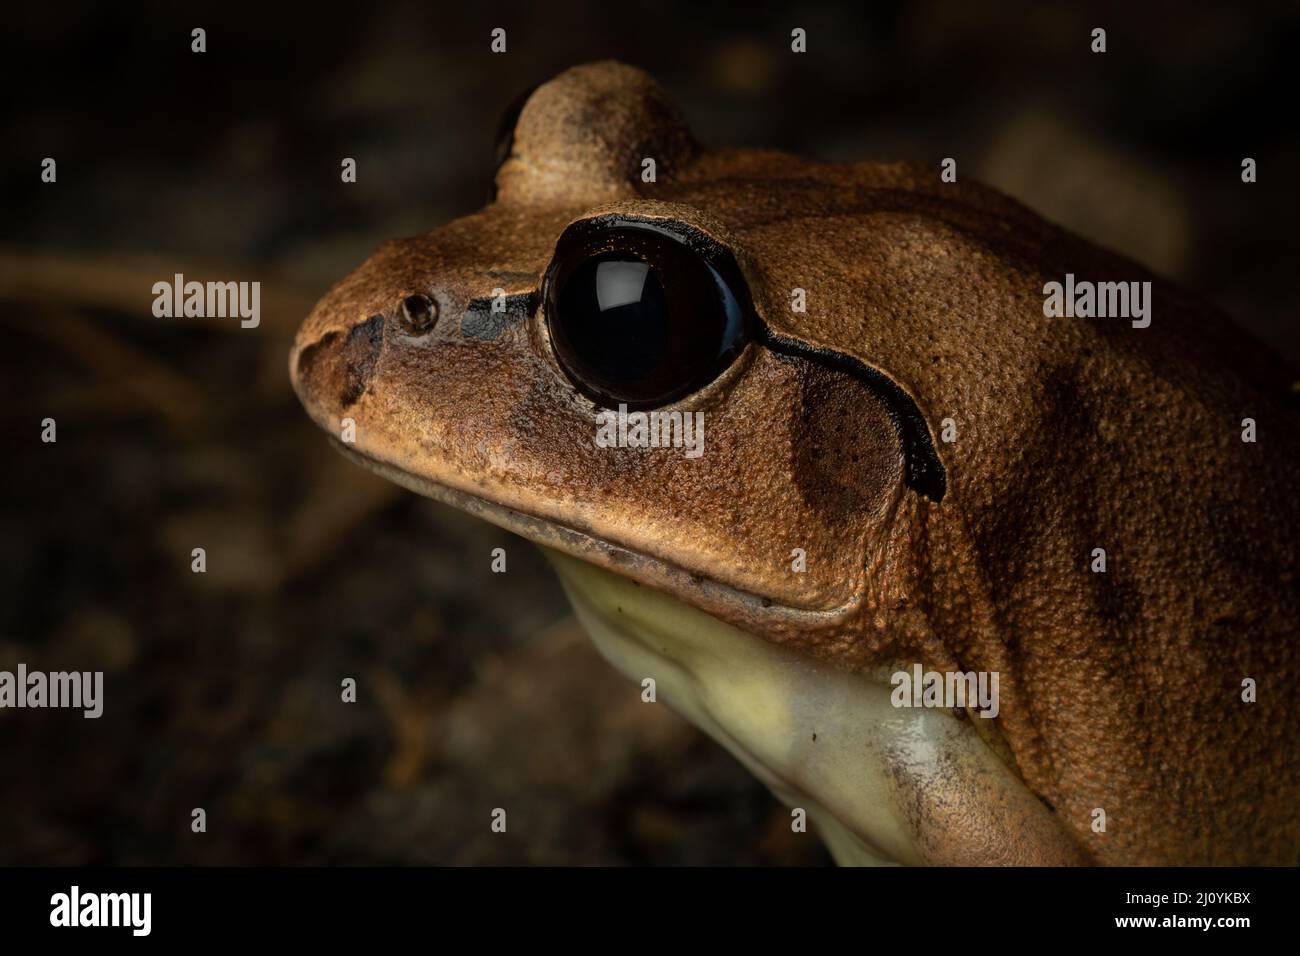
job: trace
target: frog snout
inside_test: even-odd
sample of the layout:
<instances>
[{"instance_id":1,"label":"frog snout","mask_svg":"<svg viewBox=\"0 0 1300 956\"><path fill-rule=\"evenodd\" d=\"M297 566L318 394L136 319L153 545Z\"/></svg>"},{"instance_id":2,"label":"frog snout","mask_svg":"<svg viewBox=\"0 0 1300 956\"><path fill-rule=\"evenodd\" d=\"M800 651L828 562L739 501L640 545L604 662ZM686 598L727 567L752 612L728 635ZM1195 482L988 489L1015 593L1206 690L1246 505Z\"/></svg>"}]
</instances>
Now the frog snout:
<instances>
[{"instance_id":1,"label":"frog snout","mask_svg":"<svg viewBox=\"0 0 1300 956\"><path fill-rule=\"evenodd\" d=\"M369 385L375 371L383 342L384 320L383 315L375 315L344 330L331 330L312 340L296 342L290 358L291 378L299 397L308 408L328 413L344 412L358 401Z\"/></svg>"}]
</instances>

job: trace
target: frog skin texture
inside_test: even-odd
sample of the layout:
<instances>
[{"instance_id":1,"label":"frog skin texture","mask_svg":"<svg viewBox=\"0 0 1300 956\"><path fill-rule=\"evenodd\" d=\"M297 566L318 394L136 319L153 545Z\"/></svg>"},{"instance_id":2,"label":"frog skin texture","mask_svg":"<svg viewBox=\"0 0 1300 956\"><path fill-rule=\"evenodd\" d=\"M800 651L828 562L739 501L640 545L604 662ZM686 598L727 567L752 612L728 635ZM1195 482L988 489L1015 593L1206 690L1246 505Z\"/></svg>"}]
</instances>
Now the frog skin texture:
<instances>
[{"instance_id":1,"label":"frog skin texture","mask_svg":"<svg viewBox=\"0 0 1300 956\"><path fill-rule=\"evenodd\" d=\"M293 384L311 417L337 440L343 419L356 421L356 440L339 449L381 474L682 602L759 639L847 673L920 661L927 669L999 672L1001 713L971 723L1047 812L1054 836L1020 838L1015 811L992 824L965 804L915 791L908 813L930 827L927 862L1155 864L1297 864L1300 839L1296 706L1299 417L1292 369L1191 293L1049 223L995 190L969 182L942 183L937 165L826 163L765 150L705 150L662 89L642 71L608 61L573 68L535 90L521 110L489 206L421 236L386 243L324 297L301 327L289 361ZM617 455L593 445L595 408L556 365L541 312L543 279L566 226L608 215L686 225L697 243L729 252L744 279L759 330L742 355L713 381L673 406L705 411L708 451L696 461L675 452ZM1152 282L1151 326L1137 329L1126 319L1045 317L1044 285L1070 273L1080 282ZM402 324L402 299L416 293L436 303L437 323L419 335ZM792 549L806 550L807 572L791 573ZM793 289L807 290L807 312L791 311ZM1242 441L1242 419L1257 422L1258 441ZM655 158L656 181L642 181L642 158ZM1106 572L1092 571L1094 548L1106 549ZM1257 701L1243 702L1244 679L1257 682ZM1094 831L1095 809L1105 809L1106 832ZM944 840L976 849L945 853ZM957 440L940 440L949 417Z\"/></svg>"}]
</instances>

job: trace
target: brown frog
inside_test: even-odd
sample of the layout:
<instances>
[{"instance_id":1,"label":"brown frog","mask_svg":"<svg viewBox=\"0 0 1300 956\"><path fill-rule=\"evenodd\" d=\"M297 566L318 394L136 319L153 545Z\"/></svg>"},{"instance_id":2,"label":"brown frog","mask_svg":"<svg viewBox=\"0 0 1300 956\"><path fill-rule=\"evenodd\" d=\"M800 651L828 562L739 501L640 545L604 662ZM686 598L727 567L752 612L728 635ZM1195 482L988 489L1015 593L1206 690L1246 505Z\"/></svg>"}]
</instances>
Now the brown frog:
<instances>
[{"instance_id":1,"label":"brown frog","mask_svg":"<svg viewBox=\"0 0 1300 956\"><path fill-rule=\"evenodd\" d=\"M812 819L840 862L979 864L1296 864L1300 840L1294 696L1297 678L1297 414L1289 369L1193 295L1055 227L999 193L913 164L834 165L763 150L703 150L667 96L646 73L613 62L575 67L534 91L519 114L487 208L418 237L387 243L324 297L301 327L289 361L293 383L308 412L350 458L402 485L511 529L543 546L602 653L726 745L793 809ZM1063 284L1147 292L1143 321L1048 305ZM996 676L994 701L907 692L901 674Z\"/></svg>"}]
</instances>

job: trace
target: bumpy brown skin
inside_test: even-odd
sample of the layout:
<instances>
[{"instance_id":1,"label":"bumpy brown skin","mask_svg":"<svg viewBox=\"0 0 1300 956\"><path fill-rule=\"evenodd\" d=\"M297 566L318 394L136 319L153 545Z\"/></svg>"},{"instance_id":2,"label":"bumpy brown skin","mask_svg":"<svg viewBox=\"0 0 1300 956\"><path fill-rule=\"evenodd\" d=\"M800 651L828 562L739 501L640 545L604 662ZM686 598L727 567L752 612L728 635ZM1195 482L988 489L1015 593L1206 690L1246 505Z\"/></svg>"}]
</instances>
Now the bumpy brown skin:
<instances>
[{"instance_id":1,"label":"bumpy brown skin","mask_svg":"<svg viewBox=\"0 0 1300 956\"><path fill-rule=\"evenodd\" d=\"M1300 427L1291 371L1211 308L1132 263L1070 236L987 187L941 183L937 169L906 165L830 165L766 151L702 151L654 80L632 68L606 62L573 69L535 91L521 114L493 205L423 236L387 244L324 298L301 328L290 363L294 384L313 419L336 436L344 416L357 422L352 455L396 480L680 598L748 631L852 670L895 659L1002 674L997 746L1054 814L1073 849L999 858L1135 864L1295 864L1300 843L1295 717ZM904 454L887 399L851 371L753 345L718 381L673 406L706 412L705 456L596 449L593 409L557 368L536 303L544 272L563 227L603 211L683 221L732 250L762 322L776 335L857 359L910 394L937 440L943 418L954 419L958 440L935 446L946 472L946 493L937 503L904 484ZM1043 285L1070 272L1083 281L1153 281L1152 325L1140 330L1121 319L1044 318ZM396 318L400 297L418 291L437 300L440 319L429 335L406 335ZM495 288L510 295L511 312L486 334L481 318ZM967 833L973 845L1017 839L1016 833ZM952 846L965 816L934 824ZM808 573L791 573L792 549L807 550ZM657 183L641 182L641 158L656 159ZM807 290L807 313L791 312L791 289ZM1242 418L1257 421L1258 442L1241 441ZM1106 549L1107 572L1090 571L1093 548ZM1258 682L1258 702L1242 702L1242 679ZM1092 831L1095 807L1106 811L1105 832Z\"/></svg>"}]
</instances>

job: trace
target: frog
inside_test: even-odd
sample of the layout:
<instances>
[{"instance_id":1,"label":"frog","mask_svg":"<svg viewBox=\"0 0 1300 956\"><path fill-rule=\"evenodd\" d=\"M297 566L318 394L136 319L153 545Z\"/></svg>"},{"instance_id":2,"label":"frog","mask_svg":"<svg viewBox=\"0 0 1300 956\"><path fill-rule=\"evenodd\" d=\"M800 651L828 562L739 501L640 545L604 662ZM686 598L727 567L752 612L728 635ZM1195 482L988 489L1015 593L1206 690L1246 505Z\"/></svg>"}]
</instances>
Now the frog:
<instances>
[{"instance_id":1,"label":"frog","mask_svg":"<svg viewBox=\"0 0 1300 956\"><path fill-rule=\"evenodd\" d=\"M325 294L296 332L288 373L305 411L347 458L407 489L508 529L542 548L595 647L652 702L668 704L723 745L789 808L792 831L815 830L841 865L1294 865L1300 848L1300 741L1292 717L1297 670L1298 441L1294 369L1195 293L1052 223L999 191L920 162L829 162L766 149L704 147L669 94L644 70L609 60L573 67L533 89L506 124L489 204L421 235L387 242ZM1065 278L1149 289L1141 323L1043 306ZM997 707L969 699L913 707L897 679L911 672L996 675ZM597 441L608 416L662 416L669 442ZM699 455L671 442L681 417L701 422Z\"/></svg>"}]
</instances>

